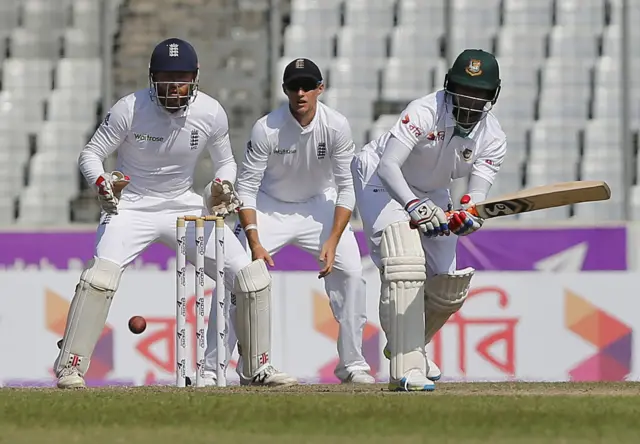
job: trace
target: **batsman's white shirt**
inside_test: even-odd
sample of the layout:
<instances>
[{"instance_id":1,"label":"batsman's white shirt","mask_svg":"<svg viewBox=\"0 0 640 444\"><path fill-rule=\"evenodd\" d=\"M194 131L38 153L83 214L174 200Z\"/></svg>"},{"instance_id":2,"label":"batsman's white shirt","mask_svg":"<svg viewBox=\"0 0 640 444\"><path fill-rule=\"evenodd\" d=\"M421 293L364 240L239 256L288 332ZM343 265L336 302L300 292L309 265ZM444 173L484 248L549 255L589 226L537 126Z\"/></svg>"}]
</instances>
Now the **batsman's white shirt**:
<instances>
[{"instance_id":1,"label":"batsman's white shirt","mask_svg":"<svg viewBox=\"0 0 640 444\"><path fill-rule=\"evenodd\" d=\"M336 205L352 209L355 201L350 165L355 151L349 124L346 118L336 111L319 102L316 114L312 122L303 129L291 113L287 104L258 120L254 126L238 176L237 191L245 206L256 209L258 232L261 244L272 255L288 244L294 244L317 257L330 234ZM340 360L334 372L339 378L346 379L350 371L361 370L369 371L369 367L362 355L362 333L366 318L365 284L362 275L362 265L358 245L352 229L349 225L343 233L337 247L333 272L323 279L334 315L339 324L338 351ZM215 356L215 342L206 351L207 356ZM238 228L240 240L246 244L244 233ZM301 341L300 348L307 346Z\"/></svg>"},{"instance_id":2,"label":"batsman's white shirt","mask_svg":"<svg viewBox=\"0 0 640 444\"><path fill-rule=\"evenodd\" d=\"M392 135L410 150L407 160L399 166L402 174L395 182L394 194L402 196L405 200L428 197L437 205L446 210L451 201L449 188L453 179L475 175L493 184L506 153L506 137L496 118L491 112L475 126L472 132L466 137L454 135L455 121L452 114L452 107L443 90L441 90L411 102L401 114L396 123L388 132L366 145L353 161L352 170L359 212L371 247L372 259L380 266L379 247L382 231L393 222L410 219L403 207L408 202L398 202L390 196L378 175L378 167L388 140ZM423 244L427 258L427 269L429 275L453 272L456 268L455 253L457 235L431 239L424 237Z\"/></svg>"}]
</instances>

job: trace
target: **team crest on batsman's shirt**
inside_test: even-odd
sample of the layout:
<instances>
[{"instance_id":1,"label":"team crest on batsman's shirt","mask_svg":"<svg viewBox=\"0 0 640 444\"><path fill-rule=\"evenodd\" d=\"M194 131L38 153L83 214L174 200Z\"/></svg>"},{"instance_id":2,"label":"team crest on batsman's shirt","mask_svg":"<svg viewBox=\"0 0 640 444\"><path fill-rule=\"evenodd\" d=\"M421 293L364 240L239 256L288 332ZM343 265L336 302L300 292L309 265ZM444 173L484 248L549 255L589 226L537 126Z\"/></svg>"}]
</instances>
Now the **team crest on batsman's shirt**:
<instances>
[{"instance_id":1,"label":"team crest on batsman's shirt","mask_svg":"<svg viewBox=\"0 0 640 444\"><path fill-rule=\"evenodd\" d=\"M317 158L320 159L324 159L326 155L326 143L324 142L320 142L317 147Z\"/></svg>"}]
</instances>

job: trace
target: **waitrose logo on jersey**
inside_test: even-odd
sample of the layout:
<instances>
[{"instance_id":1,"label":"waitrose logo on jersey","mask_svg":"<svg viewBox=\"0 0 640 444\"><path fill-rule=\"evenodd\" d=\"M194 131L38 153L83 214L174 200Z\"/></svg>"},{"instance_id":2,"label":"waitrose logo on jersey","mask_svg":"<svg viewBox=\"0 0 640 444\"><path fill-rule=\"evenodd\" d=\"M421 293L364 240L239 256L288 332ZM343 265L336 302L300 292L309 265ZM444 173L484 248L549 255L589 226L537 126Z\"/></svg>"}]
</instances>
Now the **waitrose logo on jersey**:
<instances>
[{"instance_id":1,"label":"waitrose logo on jersey","mask_svg":"<svg viewBox=\"0 0 640 444\"><path fill-rule=\"evenodd\" d=\"M139 142L147 141L154 142L162 142L164 141L164 137L158 137L145 134L134 133L135 140Z\"/></svg>"}]
</instances>

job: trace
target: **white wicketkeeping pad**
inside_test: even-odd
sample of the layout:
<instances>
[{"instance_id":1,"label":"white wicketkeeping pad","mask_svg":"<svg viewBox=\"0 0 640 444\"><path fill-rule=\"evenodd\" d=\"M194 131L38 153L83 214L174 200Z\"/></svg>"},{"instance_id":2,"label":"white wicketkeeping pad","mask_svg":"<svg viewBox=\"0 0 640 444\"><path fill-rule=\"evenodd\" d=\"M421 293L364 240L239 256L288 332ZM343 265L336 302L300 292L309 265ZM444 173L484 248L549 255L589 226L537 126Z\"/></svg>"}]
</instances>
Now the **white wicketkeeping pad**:
<instances>
[{"instance_id":1,"label":"white wicketkeeping pad","mask_svg":"<svg viewBox=\"0 0 640 444\"><path fill-rule=\"evenodd\" d=\"M105 325L114 294L119 284L122 271L119 265L100 258L92 260L82 274L69 310L64 336L59 355L55 364L56 373L60 372L64 367L70 364L75 365L84 376L88 369L91 357Z\"/></svg>"},{"instance_id":2,"label":"white wicketkeeping pad","mask_svg":"<svg viewBox=\"0 0 640 444\"><path fill-rule=\"evenodd\" d=\"M271 349L271 300L271 278L263 260L257 260L238 272L235 283L236 305L236 325L238 340L242 350L243 362L243 373L246 378L252 378L269 362Z\"/></svg>"}]
</instances>

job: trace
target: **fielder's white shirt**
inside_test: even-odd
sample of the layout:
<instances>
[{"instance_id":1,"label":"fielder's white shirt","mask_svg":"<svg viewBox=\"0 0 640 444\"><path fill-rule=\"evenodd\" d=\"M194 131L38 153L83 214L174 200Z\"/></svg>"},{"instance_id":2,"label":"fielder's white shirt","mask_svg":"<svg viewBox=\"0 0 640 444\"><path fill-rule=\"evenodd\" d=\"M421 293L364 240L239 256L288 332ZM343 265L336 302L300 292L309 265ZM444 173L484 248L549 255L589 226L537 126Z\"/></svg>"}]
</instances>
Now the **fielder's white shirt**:
<instances>
[{"instance_id":1,"label":"fielder's white shirt","mask_svg":"<svg viewBox=\"0 0 640 444\"><path fill-rule=\"evenodd\" d=\"M446 105L444 89L410 102L396 123L389 131L362 149L375 151L378 158L382 158L387 142L392 135L410 150L406 161L399 166L403 177L399 177L387 184L392 195L402 197L404 204L420 195L443 189L448 189L453 179L470 176L477 176L493 184L506 153L506 137L496 118L491 112L479 122L467 137L454 136L455 122L453 118L451 104ZM403 179L415 195L411 196L401 182Z\"/></svg>"},{"instance_id":2,"label":"fielder's white shirt","mask_svg":"<svg viewBox=\"0 0 640 444\"><path fill-rule=\"evenodd\" d=\"M349 123L343 115L318 101L316 114L312 122L303 129L291 113L287 103L258 120L253 127L250 140L247 144L244 160L238 174L237 191L246 208L255 208L258 190L276 199L285 202L304 202L330 188L337 188L337 198L336 205L352 210L355 204L355 196L350 168L350 164L354 154L354 144Z\"/></svg>"},{"instance_id":3,"label":"fielder's white shirt","mask_svg":"<svg viewBox=\"0 0 640 444\"><path fill-rule=\"evenodd\" d=\"M113 106L80 155L79 164L82 173L88 182L93 185L99 176L104 173L103 161L112 153L118 149L117 169L130 177L131 181L126 190L140 195L164 197L170 199L181 195L192 187L194 171L202 149L208 149L214 165L215 177L235 182L236 166L229 141L227 114L218 101L200 91L187 109L171 114L150 98L149 89L143 89L123 97Z\"/></svg>"}]
</instances>

